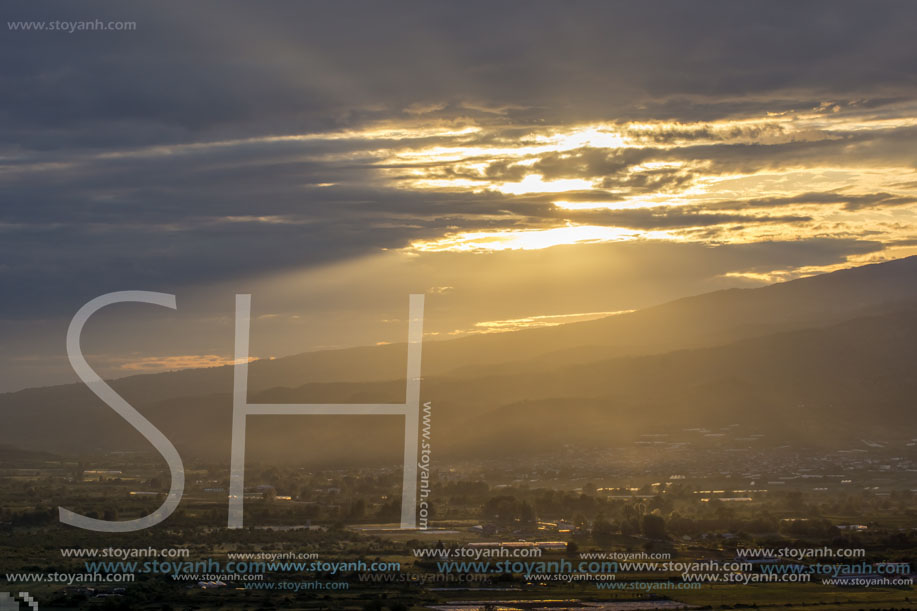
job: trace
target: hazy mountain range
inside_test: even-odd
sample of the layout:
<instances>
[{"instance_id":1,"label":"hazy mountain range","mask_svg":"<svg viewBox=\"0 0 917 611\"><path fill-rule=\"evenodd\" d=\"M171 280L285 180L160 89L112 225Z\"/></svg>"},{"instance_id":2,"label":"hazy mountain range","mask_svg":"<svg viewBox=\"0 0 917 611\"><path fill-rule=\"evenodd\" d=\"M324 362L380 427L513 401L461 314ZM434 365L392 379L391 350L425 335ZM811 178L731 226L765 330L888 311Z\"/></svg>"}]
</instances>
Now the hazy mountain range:
<instances>
[{"instance_id":1,"label":"hazy mountain range","mask_svg":"<svg viewBox=\"0 0 917 611\"><path fill-rule=\"evenodd\" d=\"M913 436L917 351L917 256L754 289L725 290L687 298L643 310L582 323L424 343L421 400L433 403L433 446L439 455L456 457L549 449L568 444L629 444L647 434L736 425L775 443L794 443L823 447L843 447L866 437L901 444ZM309 353L251 364L249 399L253 402L400 402L404 396L405 345L386 345ZM0 394L0 443L25 449L70 453L149 448L143 438L81 385L67 385ZM115 388L171 438L184 456L228 461L232 402L232 368L223 367L127 377L113 382ZM249 419L249 459L328 461L398 460L402 427L397 417L259 417Z\"/></svg>"}]
</instances>

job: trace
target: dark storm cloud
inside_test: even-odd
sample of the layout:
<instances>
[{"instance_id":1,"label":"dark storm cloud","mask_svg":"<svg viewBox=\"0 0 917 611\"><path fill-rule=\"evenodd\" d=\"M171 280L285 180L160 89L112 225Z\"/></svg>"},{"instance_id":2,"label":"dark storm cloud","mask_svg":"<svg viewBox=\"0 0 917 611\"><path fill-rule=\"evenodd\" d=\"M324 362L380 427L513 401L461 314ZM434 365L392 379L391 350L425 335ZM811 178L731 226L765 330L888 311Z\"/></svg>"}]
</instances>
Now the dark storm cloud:
<instances>
[{"instance_id":1,"label":"dark storm cloud","mask_svg":"<svg viewBox=\"0 0 917 611\"><path fill-rule=\"evenodd\" d=\"M740 113L743 101L875 97L887 92L911 92L917 59L913 53L912 28L917 6L906 2L718 2L700 4L579 2L431 3L426 2L270 3L55 3L6 6L5 19L116 19L137 21L136 32L71 34L8 32L2 43L6 140L43 148L107 146L117 143L189 141L215 135L250 135L276 131L313 131L418 106L444 104L473 114L475 108L506 108L506 114L552 120L639 116L645 106L666 110L653 118L693 119L691 104L711 108L704 98L726 105L720 116Z\"/></svg>"},{"instance_id":2,"label":"dark storm cloud","mask_svg":"<svg viewBox=\"0 0 917 611\"><path fill-rule=\"evenodd\" d=\"M629 119L692 121L816 107L826 99L859 100L860 107L880 110L912 96L917 58L911 36L917 6L911 3L747 2L702 3L517 2L181 3L79 3L12 4L4 7L4 20L136 20L136 32L6 32L0 39L0 190L0 283L5 297L0 316L27 316L69 312L88 297L127 286L154 288L254 275L279 268L316 265L436 237L445 232L539 226L562 217L639 228L698 226L726 223L804 223L806 216L715 212L639 211L558 214L545 198L515 199L497 194L396 190L379 182L378 172L388 169L405 180L426 162L385 162L368 151L389 146L416 147L424 138L270 141L268 137L355 129L374 121L471 118L494 129L460 138L465 145L513 143L532 126ZM732 134L676 127L652 133L646 147L617 152L588 150L540 156L533 167L547 178L585 177L601 179L602 199L682 188L697 177L698 168L656 169L632 175L633 166L652 160L708 161L714 172L825 159L872 136L847 134L835 141L785 142L773 145L707 143L666 150L671 142L781 136L777 128L737 128ZM511 160L491 160L486 176L519 181L526 172ZM464 177L463 168L429 164L429 177ZM845 199L848 208L870 205L866 199ZM889 154L866 144L863 152L878 157ZM447 145L456 138L430 139Z\"/></svg>"},{"instance_id":3,"label":"dark storm cloud","mask_svg":"<svg viewBox=\"0 0 917 611\"><path fill-rule=\"evenodd\" d=\"M585 148L580 150L562 153L550 153L543 156L532 166L547 179L578 177L599 177L611 174L624 174L640 163L660 157L660 152L652 149L635 148L610 151L605 149Z\"/></svg>"}]
</instances>

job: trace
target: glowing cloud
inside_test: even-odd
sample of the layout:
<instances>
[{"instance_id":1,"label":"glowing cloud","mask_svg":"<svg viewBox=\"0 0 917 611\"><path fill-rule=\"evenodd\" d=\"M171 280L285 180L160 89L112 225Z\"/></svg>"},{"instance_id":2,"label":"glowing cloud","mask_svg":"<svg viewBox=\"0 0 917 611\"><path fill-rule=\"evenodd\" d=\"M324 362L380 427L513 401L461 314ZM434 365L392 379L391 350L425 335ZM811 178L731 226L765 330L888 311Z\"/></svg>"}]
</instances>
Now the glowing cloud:
<instances>
[{"instance_id":1,"label":"glowing cloud","mask_svg":"<svg viewBox=\"0 0 917 611\"><path fill-rule=\"evenodd\" d=\"M410 250L421 252L441 252L448 251L481 252L505 250L532 250L567 244L608 242L641 239L658 239L664 237L671 237L667 232L655 231L643 231L614 227L579 225L569 225L539 230L517 230L486 232L466 232L447 235L440 239L414 242L410 245Z\"/></svg>"}]
</instances>

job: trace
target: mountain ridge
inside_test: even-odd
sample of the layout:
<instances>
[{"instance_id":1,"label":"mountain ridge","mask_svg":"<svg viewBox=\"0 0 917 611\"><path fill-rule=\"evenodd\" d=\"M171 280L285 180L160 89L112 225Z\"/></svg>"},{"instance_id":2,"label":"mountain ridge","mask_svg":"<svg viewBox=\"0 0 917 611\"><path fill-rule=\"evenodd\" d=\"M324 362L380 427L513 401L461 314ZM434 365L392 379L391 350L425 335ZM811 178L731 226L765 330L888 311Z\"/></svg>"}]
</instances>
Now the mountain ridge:
<instances>
[{"instance_id":1,"label":"mountain ridge","mask_svg":"<svg viewBox=\"0 0 917 611\"><path fill-rule=\"evenodd\" d=\"M669 317L659 337L651 338L666 350L624 349L610 342L590 351L581 346L563 347L563 340L542 346L541 353L507 363L469 362L461 349L430 370L425 353L422 398L436 405L439 450L443 455L528 450L565 434L569 442L590 444L637 435L664 420L682 426L694 421L720 426L730 417L791 439L816 440L819 426L828 445L846 443L851 423L837 427L830 423L838 414L862 427L895 437L902 429L892 423L906 415L917 389L908 368L917 355L917 295L910 299L917 273L917 257L901 265L867 268L851 286L844 275L794 286L789 300L786 289L762 293L755 289L711 293L657 306L642 322L613 317L603 328L648 325ZM0 443L19 445L27 439L24 449L75 453L150 448L144 439L81 384L0 394L0 412L6 425L0 433ZM114 387L175 442L183 454L216 461L227 458L232 403L231 366L201 385L193 370L132 377L133 385L115 381ZM298 455L313 461L382 456L400 446L401 426L391 417L367 417L355 424L337 417L296 418L273 416L255 418L249 426L253 454L285 460ZM385 345L370 360L384 354L396 374L386 379L341 380L295 375L302 361L294 357L250 387L250 401L264 403L398 403L404 399L403 356ZM765 313L752 318L754 329L778 330L760 335L735 332L731 324L749 313ZM692 321L695 326L673 340L664 334ZM839 296L871 287L866 298L842 301ZM777 416L798 419L796 427L774 427ZM150 381L171 385L158 394ZM262 361L261 368L277 368L277 361ZM797 404L808 405L799 415L791 416ZM513 434L521 426L529 435ZM875 410L866 417L856 410ZM594 326L586 328L596 341ZM782 309L770 310L782 300Z\"/></svg>"},{"instance_id":2,"label":"mountain ridge","mask_svg":"<svg viewBox=\"0 0 917 611\"><path fill-rule=\"evenodd\" d=\"M555 326L424 342L423 373L439 374L472 362L499 363L513 361L506 353L524 351L529 356L594 345L606 346L622 353L665 351L686 347L709 345L773 332L786 325L801 327L819 322L826 324L857 315L862 309L899 300L917 300L917 255L900 259L854 267L755 288L730 288L681 298L627 313ZM403 342L377 346L363 346L306 352L268 360L262 359L249 364L250 388L263 390L274 386L287 372L266 375L266 369L295 370L297 376L336 381L379 381L403 378L407 347ZM231 388L232 365L131 375L107 380L117 391L128 390L138 384L168 380L168 384L155 384L161 389L168 385L167 396L182 396L189 386L201 384ZM727 306L737 311L731 317L735 324L724 328L722 315L703 331L715 330L713 336L697 331L673 340L670 335L648 341L649 331L674 310L687 310L680 321L670 322L668 328L686 323L685 319L713 318L702 313L718 300L728 300ZM792 315L765 316L761 313L771 308L766 300L796 291L800 287L818 289L791 298L806 308ZM82 385L77 382L1 393L0 398L50 389L71 388ZM595 336L609 333L631 328L624 336L628 341L595 344ZM835 286L853 278L855 285ZM902 275L908 276L915 282L901 283ZM352 373L355 378L345 378L342 369ZM845 301L841 296L857 298L855 302ZM511 346L495 349L501 342ZM742 325L735 319L746 320ZM448 354L454 348L457 354Z\"/></svg>"}]
</instances>

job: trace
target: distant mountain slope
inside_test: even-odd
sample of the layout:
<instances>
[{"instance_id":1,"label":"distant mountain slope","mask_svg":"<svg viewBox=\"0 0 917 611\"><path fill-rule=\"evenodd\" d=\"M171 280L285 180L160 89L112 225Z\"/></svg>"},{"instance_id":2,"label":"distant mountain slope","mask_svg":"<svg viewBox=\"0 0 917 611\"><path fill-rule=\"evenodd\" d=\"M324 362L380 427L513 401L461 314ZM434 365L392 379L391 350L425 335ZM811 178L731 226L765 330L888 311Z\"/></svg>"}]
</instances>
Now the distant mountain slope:
<instances>
[{"instance_id":1,"label":"distant mountain slope","mask_svg":"<svg viewBox=\"0 0 917 611\"><path fill-rule=\"evenodd\" d=\"M774 424L772 416L796 419L801 425L831 427L829 420L875 413L882 419L904 417L914 396L909 366L914 363L913 308L906 303L917 302L917 256L756 289L721 291L679 300L630 314L551 328L424 343L422 396L437 403L438 421L452 428L440 434L441 448L469 449L494 431L506 432L514 426L541 427L546 437L565 429L548 416L550 409L563 409L565 423L578 423L589 435L575 434L571 440L607 433L606 422L581 406L618 416L617 432L630 434L660 418L679 424L700 419L720 422L737 413L746 423ZM403 396L404 346L392 345L310 353L251 364L250 394L255 401L399 402ZM0 443L59 452L146 446L146 442L80 384L28 390L0 395ZM130 377L113 382L122 394L182 443L186 452L220 458L228 451L228 414L231 407L232 368L226 367ZM305 425L274 417L255 419L251 434L286 436L288 431L334 431L319 424L330 419L308 419ZM362 439L367 450L397 443L376 441L358 425L349 434ZM375 432L396 438L401 434L393 418L381 418ZM274 448L287 455L283 443Z\"/></svg>"},{"instance_id":2,"label":"distant mountain slope","mask_svg":"<svg viewBox=\"0 0 917 611\"><path fill-rule=\"evenodd\" d=\"M423 368L424 376L437 376L457 369L535 360L593 360L615 356L660 353L677 349L715 345L786 330L830 324L917 299L917 256L751 289L731 289L685 298L635 312L591 321L514 332L471 336L446 341L424 341ZM250 364L250 391L255 392L279 386L298 386L308 382L381 381L404 378L406 348L403 343L312 352ZM232 389L232 370L230 366L124 377L112 383L128 400L147 403L178 397L228 392ZM65 401L73 405L83 405L85 397L95 401L76 384L0 394L0 414L20 404Z\"/></svg>"},{"instance_id":3,"label":"distant mountain slope","mask_svg":"<svg viewBox=\"0 0 917 611\"><path fill-rule=\"evenodd\" d=\"M829 448L846 446L864 437L899 443L917 435L913 413L917 387L913 369L917 359L917 306L917 302L894 312L859 318L832 325L742 340L727 345L636 357L620 357L572 366L559 362L509 374L428 376L424 381L422 398L434 405L434 433L439 457L461 457L537 451L568 444L607 445L633 442L642 434L739 425L743 431L761 433L770 444L795 443ZM333 417L261 416L249 419L250 460L304 460L314 464L374 460L398 460L402 428L396 417ZM103 405L77 409L79 418L68 417L66 404L36 404L9 415L10 428L23 443L60 452L148 447L140 436ZM226 393L164 400L144 407L143 412L173 440L184 456L226 461L229 454L232 394ZM399 381L352 383L311 383L295 388L277 388L251 394L253 402L398 402L404 387Z\"/></svg>"},{"instance_id":4,"label":"distant mountain slope","mask_svg":"<svg viewBox=\"0 0 917 611\"><path fill-rule=\"evenodd\" d=\"M39 452L24 450L5 444L0 444L0 460L5 464L11 464L20 461L52 460L58 457L54 455L46 452Z\"/></svg>"}]
</instances>

